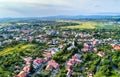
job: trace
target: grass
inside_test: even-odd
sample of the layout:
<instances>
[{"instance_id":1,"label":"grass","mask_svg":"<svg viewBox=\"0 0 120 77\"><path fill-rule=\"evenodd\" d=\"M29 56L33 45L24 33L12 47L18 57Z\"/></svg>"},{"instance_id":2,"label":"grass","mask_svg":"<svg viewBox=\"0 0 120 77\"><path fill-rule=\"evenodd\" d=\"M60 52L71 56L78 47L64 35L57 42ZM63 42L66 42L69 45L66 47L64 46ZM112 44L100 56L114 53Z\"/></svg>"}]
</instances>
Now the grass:
<instances>
[{"instance_id":1,"label":"grass","mask_svg":"<svg viewBox=\"0 0 120 77\"><path fill-rule=\"evenodd\" d=\"M15 74L14 69L13 69L17 62L17 66L18 64L19 66L22 65L23 62L22 59L24 56L21 56L20 53L23 52L25 54L29 53L26 51L27 49L36 50L34 48L38 45L36 44L20 44L18 45L17 45L13 47L4 48L4 49L0 51L0 58L1 56L0 65L1 63L0 70L0 77L7 77L8 75ZM3 64L3 59L5 61ZM9 65L10 66L5 66L5 65ZM10 64L11 65L8 64L9 62Z\"/></svg>"},{"instance_id":2,"label":"grass","mask_svg":"<svg viewBox=\"0 0 120 77\"><path fill-rule=\"evenodd\" d=\"M25 49L36 45L31 44L23 45L21 45L20 44L12 48L8 48L3 50L0 52L0 56L6 55L12 53L10 52L18 51L18 52Z\"/></svg>"},{"instance_id":3,"label":"grass","mask_svg":"<svg viewBox=\"0 0 120 77\"><path fill-rule=\"evenodd\" d=\"M74 21L66 21L69 22L78 23L80 25L70 26L61 26L61 28L65 28L74 29L116 29L120 26L110 25L105 24L94 22L90 21L92 22L88 21L90 22L86 22Z\"/></svg>"},{"instance_id":4,"label":"grass","mask_svg":"<svg viewBox=\"0 0 120 77\"><path fill-rule=\"evenodd\" d=\"M110 76L103 75L103 73L99 71L96 73L94 77L120 77L120 74L116 72L113 70L112 69Z\"/></svg>"},{"instance_id":5,"label":"grass","mask_svg":"<svg viewBox=\"0 0 120 77\"><path fill-rule=\"evenodd\" d=\"M4 71L0 66L0 75L1 77L1 73L6 72L5 73L4 75L7 76L11 73L7 71ZM2 71L3 72L1 72L1 71Z\"/></svg>"},{"instance_id":6,"label":"grass","mask_svg":"<svg viewBox=\"0 0 120 77\"><path fill-rule=\"evenodd\" d=\"M119 74L114 71L112 71L112 73L113 75L109 77L120 77L120 74Z\"/></svg>"},{"instance_id":7,"label":"grass","mask_svg":"<svg viewBox=\"0 0 120 77\"><path fill-rule=\"evenodd\" d=\"M42 29L45 30L47 29L45 25Z\"/></svg>"}]
</instances>

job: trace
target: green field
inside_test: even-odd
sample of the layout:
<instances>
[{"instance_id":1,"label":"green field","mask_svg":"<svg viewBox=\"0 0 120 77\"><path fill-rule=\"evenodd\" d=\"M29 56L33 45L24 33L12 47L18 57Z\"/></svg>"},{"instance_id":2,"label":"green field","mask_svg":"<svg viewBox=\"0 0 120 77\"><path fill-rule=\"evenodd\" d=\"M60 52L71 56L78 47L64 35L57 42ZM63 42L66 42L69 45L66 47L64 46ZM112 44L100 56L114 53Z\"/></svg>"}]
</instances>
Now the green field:
<instances>
[{"instance_id":1,"label":"green field","mask_svg":"<svg viewBox=\"0 0 120 77\"><path fill-rule=\"evenodd\" d=\"M19 45L12 47L14 48L10 48L4 49L4 50L0 52L0 56L6 55L12 53L12 52L17 53L15 51L19 52L20 51L27 49L25 48L29 48L35 45L31 44L27 44L29 45Z\"/></svg>"},{"instance_id":2,"label":"green field","mask_svg":"<svg viewBox=\"0 0 120 77\"><path fill-rule=\"evenodd\" d=\"M66 21L64 22L69 22L78 23L80 25L71 26L67 25L69 26L61 26L61 28L65 28L74 29L115 29L120 28L118 25L112 25L100 23L94 22L92 22L88 21L90 22L86 22L74 21Z\"/></svg>"},{"instance_id":3,"label":"green field","mask_svg":"<svg viewBox=\"0 0 120 77\"><path fill-rule=\"evenodd\" d=\"M26 49L28 49L32 50L30 49L38 45L34 44L25 44L27 45L21 44L17 44L19 45L16 45L12 47L4 48L4 49L0 51L0 65L1 63L0 70L0 77L6 77L11 74L14 73L14 66L19 65L19 66L22 65L23 61L23 59L21 59L25 56L20 55L21 53L28 54L28 52L26 52Z\"/></svg>"}]
</instances>

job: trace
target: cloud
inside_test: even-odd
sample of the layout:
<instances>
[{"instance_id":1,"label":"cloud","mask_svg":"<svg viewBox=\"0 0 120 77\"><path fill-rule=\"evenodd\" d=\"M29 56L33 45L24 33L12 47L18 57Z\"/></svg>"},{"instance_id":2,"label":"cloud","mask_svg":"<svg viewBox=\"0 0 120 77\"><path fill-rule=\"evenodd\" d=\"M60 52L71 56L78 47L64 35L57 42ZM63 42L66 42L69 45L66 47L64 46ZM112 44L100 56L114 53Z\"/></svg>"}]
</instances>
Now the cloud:
<instances>
[{"instance_id":1,"label":"cloud","mask_svg":"<svg viewBox=\"0 0 120 77\"><path fill-rule=\"evenodd\" d=\"M72 15L87 14L92 13L96 14L94 13L110 12L120 12L120 8L119 7L120 1L116 0L0 0L0 17L15 16L40 16L57 15Z\"/></svg>"}]
</instances>

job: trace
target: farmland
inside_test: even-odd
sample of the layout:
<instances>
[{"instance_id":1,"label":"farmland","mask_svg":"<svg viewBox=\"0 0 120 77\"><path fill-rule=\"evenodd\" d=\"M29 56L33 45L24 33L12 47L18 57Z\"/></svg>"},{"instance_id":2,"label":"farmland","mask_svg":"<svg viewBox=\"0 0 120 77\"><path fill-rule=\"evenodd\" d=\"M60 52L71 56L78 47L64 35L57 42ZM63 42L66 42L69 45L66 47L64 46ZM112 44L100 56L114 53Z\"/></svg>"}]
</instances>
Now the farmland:
<instances>
[{"instance_id":1,"label":"farmland","mask_svg":"<svg viewBox=\"0 0 120 77\"><path fill-rule=\"evenodd\" d=\"M61 28L65 28L74 29L115 29L120 28L120 25L114 24L104 23L91 21L93 22L90 21L87 21L83 22L79 21L75 22L77 21L68 21L66 22L71 22L79 24L80 25L68 26L70 25L66 26L61 26Z\"/></svg>"}]
</instances>

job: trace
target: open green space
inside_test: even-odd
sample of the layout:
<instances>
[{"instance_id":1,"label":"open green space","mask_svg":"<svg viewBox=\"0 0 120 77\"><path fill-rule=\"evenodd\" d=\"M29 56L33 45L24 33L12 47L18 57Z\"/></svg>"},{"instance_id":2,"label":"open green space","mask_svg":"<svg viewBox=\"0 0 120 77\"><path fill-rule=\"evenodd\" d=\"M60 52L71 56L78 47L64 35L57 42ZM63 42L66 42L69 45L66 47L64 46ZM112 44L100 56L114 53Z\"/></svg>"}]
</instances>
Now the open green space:
<instances>
[{"instance_id":1,"label":"open green space","mask_svg":"<svg viewBox=\"0 0 120 77\"><path fill-rule=\"evenodd\" d=\"M42 52L41 48L42 50L44 47L40 45L36 44L19 44L17 45L12 46L14 47L3 48L0 52L0 66L1 64L0 69L0 77L7 77L9 74L11 76L12 74L12 76L17 74L18 73L22 70L24 63L25 65L23 58L29 56L34 58L39 57L41 56ZM20 67L20 71L16 72L15 70L15 66L19 66Z\"/></svg>"},{"instance_id":2,"label":"open green space","mask_svg":"<svg viewBox=\"0 0 120 77\"><path fill-rule=\"evenodd\" d=\"M33 44L30 44L26 45L19 45L15 46L12 48L7 48L0 52L0 56L6 55L14 52L16 53L22 51L20 50L25 50L27 48L34 46Z\"/></svg>"},{"instance_id":3,"label":"open green space","mask_svg":"<svg viewBox=\"0 0 120 77\"><path fill-rule=\"evenodd\" d=\"M115 29L120 28L120 26L118 25L114 25L101 23L99 22L100 23L96 22L90 22L92 21L86 22L88 21L84 22L78 21L77 22L75 21L67 21L70 22L78 23L80 25L68 26L70 25L66 26L61 26L61 28L65 29L63 28L76 29Z\"/></svg>"}]
</instances>

